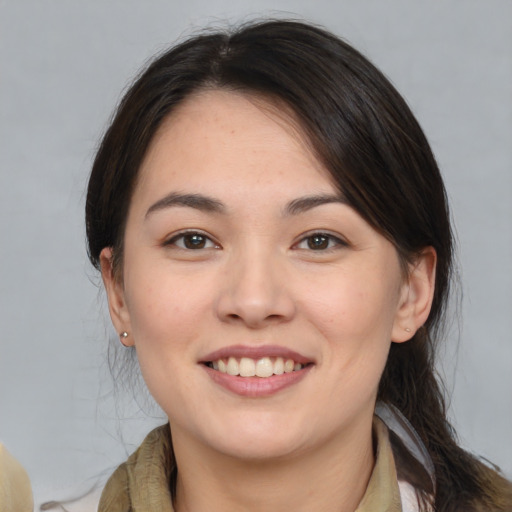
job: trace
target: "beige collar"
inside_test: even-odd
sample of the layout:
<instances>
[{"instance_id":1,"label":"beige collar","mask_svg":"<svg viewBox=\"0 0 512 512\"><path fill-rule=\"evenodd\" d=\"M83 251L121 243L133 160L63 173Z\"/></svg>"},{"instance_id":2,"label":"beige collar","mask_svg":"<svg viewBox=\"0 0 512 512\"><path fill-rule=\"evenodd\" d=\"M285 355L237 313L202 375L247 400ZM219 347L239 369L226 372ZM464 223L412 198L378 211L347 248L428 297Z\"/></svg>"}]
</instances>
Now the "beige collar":
<instances>
[{"instance_id":1,"label":"beige collar","mask_svg":"<svg viewBox=\"0 0 512 512\"><path fill-rule=\"evenodd\" d=\"M176 468L172 453L169 425L164 425L152 431L146 438L138 450L131 455L128 460L117 469L107 483L101 497L98 512L173 512L170 482ZM376 462L365 494L356 512L402 512L401 502L394 461L386 426L375 416L373 426L377 447Z\"/></svg>"},{"instance_id":2,"label":"beige collar","mask_svg":"<svg viewBox=\"0 0 512 512\"><path fill-rule=\"evenodd\" d=\"M356 511L357 512L402 512L399 487L396 474L396 470L387 428L379 418L374 416L373 429L377 447L376 462L366 491Z\"/></svg>"}]
</instances>

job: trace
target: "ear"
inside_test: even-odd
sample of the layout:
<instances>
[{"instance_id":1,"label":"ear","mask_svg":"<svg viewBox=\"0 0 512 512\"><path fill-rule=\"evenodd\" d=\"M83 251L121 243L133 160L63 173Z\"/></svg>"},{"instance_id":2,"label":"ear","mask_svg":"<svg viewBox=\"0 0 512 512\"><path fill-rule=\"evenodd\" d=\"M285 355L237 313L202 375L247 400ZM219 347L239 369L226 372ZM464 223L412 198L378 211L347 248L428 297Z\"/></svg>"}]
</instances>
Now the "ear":
<instances>
[{"instance_id":1,"label":"ear","mask_svg":"<svg viewBox=\"0 0 512 512\"><path fill-rule=\"evenodd\" d=\"M426 321L430 312L435 288L435 278L437 257L435 249L429 246L422 250L418 257L408 266L408 274L404 281L392 331L392 342L401 343L407 341L413 337L416 332Z\"/></svg>"},{"instance_id":2,"label":"ear","mask_svg":"<svg viewBox=\"0 0 512 512\"><path fill-rule=\"evenodd\" d=\"M131 333L130 317L125 301L123 284L117 275L116 277L113 267L113 252L111 247L105 247L100 254L100 259L101 273L107 296L109 307L110 317L115 328L118 333L126 332ZM122 339L123 346L131 346L134 344L132 335Z\"/></svg>"}]
</instances>

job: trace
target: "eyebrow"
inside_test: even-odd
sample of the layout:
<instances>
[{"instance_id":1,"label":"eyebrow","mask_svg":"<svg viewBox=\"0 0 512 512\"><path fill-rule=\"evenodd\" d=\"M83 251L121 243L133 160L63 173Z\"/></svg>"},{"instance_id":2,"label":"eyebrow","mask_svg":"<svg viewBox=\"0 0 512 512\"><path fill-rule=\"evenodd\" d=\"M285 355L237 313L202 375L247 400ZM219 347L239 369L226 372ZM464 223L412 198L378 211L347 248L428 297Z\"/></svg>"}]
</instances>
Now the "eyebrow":
<instances>
[{"instance_id":1,"label":"eyebrow","mask_svg":"<svg viewBox=\"0 0 512 512\"><path fill-rule=\"evenodd\" d=\"M322 194L324 195L315 195L298 198L291 201L287 204L284 210L284 215L297 215L322 205L334 203L344 204L348 204L347 199L342 195Z\"/></svg>"},{"instance_id":2,"label":"eyebrow","mask_svg":"<svg viewBox=\"0 0 512 512\"><path fill-rule=\"evenodd\" d=\"M224 203L217 199L200 194L171 192L153 204L147 211L145 217L146 218L155 212L169 208L182 206L197 209L204 212L211 213L226 213L227 209ZM283 211L284 216L297 215L322 205L334 203L344 204L348 204L346 198L342 195L323 194L319 195L306 196L295 199L287 203Z\"/></svg>"},{"instance_id":3,"label":"eyebrow","mask_svg":"<svg viewBox=\"0 0 512 512\"><path fill-rule=\"evenodd\" d=\"M146 218L153 213L165 209L178 206L190 207L201 211L213 213L226 213L226 206L220 201L210 197L199 194L187 194L172 192L167 195L156 202L147 210L145 217Z\"/></svg>"}]
</instances>

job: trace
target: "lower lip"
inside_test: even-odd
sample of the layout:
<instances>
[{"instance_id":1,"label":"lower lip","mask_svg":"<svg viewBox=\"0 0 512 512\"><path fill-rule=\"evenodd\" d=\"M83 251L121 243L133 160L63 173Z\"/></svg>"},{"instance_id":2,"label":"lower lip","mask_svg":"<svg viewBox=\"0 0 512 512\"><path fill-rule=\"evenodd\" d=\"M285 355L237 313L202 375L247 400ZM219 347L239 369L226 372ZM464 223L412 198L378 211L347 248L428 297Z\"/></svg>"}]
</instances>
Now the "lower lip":
<instances>
[{"instance_id":1,"label":"lower lip","mask_svg":"<svg viewBox=\"0 0 512 512\"><path fill-rule=\"evenodd\" d=\"M264 397L273 395L301 381L309 372L313 365L309 365L300 370L273 376L266 378L233 376L213 369L203 364L205 370L213 381L229 391L238 395L246 397Z\"/></svg>"}]
</instances>

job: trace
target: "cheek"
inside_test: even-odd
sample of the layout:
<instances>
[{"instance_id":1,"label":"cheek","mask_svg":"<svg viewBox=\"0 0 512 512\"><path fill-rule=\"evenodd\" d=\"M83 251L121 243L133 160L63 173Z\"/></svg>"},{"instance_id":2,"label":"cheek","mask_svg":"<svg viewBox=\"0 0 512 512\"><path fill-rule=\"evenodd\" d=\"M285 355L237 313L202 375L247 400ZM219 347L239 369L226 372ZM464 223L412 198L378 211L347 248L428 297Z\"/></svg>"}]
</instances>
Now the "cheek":
<instances>
[{"instance_id":1,"label":"cheek","mask_svg":"<svg viewBox=\"0 0 512 512\"><path fill-rule=\"evenodd\" d=\"M127 283L127 302L136 350L142 375L150 392L161 407L167 412L181 407L180 397L187 393L188 380L186 371L190 371L191 363L195 363L194 341L200 337L201 326L198 318L204 318L205 314L202 294L198 294L195 288L185 288L183 283L165 279L161 276L154 279L145 272L143 281L135 279Z\"/></svg>"},{"instance_id":2,"label":"cheek","mask_svg":"<svg viewBox=\"0 0 512 512\"><path fill-rule=\"evenodd\" d=\"M357 274L352 276L331 280L328 287L316 287L309 291L308 298L303 304L305 312L327 338L333 341L337 339L350 344L351 340L358 344L363 340L368 341L382 339L389 341L396 310L397 298L396 286L374 286L363 279L357 279Z\"/></svg>"},{"instance_id":3,"label":"cheek","mask_svg":"<svg viewBox=\"0 0 512 512\"><path fill-rule=\"evenodd\" d=\"M125 284L125 296L135 340L139 342L152 342L165 341L172 344L179 343L186 332L193 331L198 325L197 319L204 316L211 293L205 281L197 280L192 276L172 270L165 264L142 265L133 269L132 273L128 275Z\"/></svg>"},{"instance_id":4,"label":"cheek","mask_svg":"<svg viewBox=\"0 0 512 512\"><path fill-rule=\"evenodd\" d=\"M382 273L377 274L375 281L369 282L363 274L354 271L343 275L331 282L329 287L324 287L323 293L310 294L310 298L304 306L309 321L327 342L322 357L331 379L338 383L335 394L337 400L345 400L347 396L347 389L352 389L361 399L365 396L368 400L375 395L382 372L384 368L391 343L391 335L398 298L397 282L393 279L386 279Z\"/></svg>"}]
</instances>

